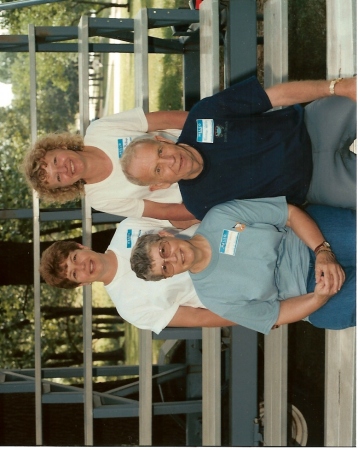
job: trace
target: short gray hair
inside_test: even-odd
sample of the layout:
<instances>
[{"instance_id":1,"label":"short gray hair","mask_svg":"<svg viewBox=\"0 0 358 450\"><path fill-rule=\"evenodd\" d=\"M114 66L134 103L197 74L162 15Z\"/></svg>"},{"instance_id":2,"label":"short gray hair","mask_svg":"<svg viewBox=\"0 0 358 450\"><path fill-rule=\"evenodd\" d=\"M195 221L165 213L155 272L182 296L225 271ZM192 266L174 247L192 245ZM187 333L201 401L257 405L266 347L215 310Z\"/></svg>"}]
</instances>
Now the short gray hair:
<instances>
[{"instance_id":1,"label":"short gray hair","mask_svg":"<svg viewBox=\"0 0 358 450\"><path fill-rule=\"evenodd\" d=\"M137 242L132 250L131 255L130 262L132 270L136 273L137 277L143 279L147 281L159 281L165 278L163 275L154 275L152 271L153 260L150 255L151 246L155 243L159 242L162 238L157 234L147 234L138 238Z\"/></svg>"},{"instance_id":2,"label":"short gray hair","mask_svg":"<svg viewBox=\"0 0 358 450\"><path fill-rule=\"evenodd\" d=\"M127 179L132 183L136 185L143 186L148 186L150 183L144 183L140 180L134 177L128 173L128 169L133 160L135 156L139 146L147 144L152 144L156 140L153 138L137 138L130 142L125 149L121 158L121 164L122 170Z\"/></svg>"}]
</instances>

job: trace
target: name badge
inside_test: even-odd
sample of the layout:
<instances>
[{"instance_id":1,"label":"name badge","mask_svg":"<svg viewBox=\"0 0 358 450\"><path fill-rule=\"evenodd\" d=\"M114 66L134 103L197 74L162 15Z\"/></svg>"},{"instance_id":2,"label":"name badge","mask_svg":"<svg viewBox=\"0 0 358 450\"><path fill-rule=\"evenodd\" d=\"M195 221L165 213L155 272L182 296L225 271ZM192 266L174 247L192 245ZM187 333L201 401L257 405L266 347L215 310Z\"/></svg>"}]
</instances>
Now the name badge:
<instances>
[{"instance_id":1,"label":"name badge","mask_svg":"<svg viewBox=\"0 0 358 450\"><path fill-rule=\"evenodd\" d=\"M127 231L127 245L126 243L127 248L132 248L135 244L137 240L141 235L142 234L141 230L137 230L129 229Z\"/></svg>"},{"instance_id":2,"label":"name badge","mask_svg":"<svg viewBox=\"0 0 358 450\"><path fill-rule=\"evenodd\" d=\"M118 156L120 158L121 158L126 147L132 140L132 138L130 137L123 137L125 138L120 138L117 140Z\"/></svg>"},{"instance_id":3,"label":"name badge","mask_svg":"<svg viewBox=\"0 0 358 450\"><path fill-rule=\"evenodd\" d=\"M236 251L240 234L237 232L225 229L222 233L222 236L220 244L219 253L234 256L236 253Z\"/></svg>"},{"instance_id":4,"label":"name badge","mask_svg":"<svg viewBox=\"0 0 358 450\"><path fill-rule=\"evenodd\" d=\"M197 137L196 141L198 142L207 143L213 143L214 141L214 120L212 119L198 119L196 120L197 124Z\"/></svg>"}]
</instances>

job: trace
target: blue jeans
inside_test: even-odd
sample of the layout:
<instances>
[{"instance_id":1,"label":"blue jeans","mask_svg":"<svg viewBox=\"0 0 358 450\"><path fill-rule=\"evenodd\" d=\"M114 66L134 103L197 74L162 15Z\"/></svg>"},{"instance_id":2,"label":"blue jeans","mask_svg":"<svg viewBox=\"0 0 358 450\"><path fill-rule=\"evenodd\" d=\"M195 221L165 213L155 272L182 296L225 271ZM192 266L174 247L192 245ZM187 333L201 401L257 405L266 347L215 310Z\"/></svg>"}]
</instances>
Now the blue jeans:
<instances>
[{"instance_id":1,"label":"blue jeans","mask_svg":"<svg viewBox=\"0 0 358 450\"><path fill-rule=\"evenodd\" d=\"M351 327L356 325L356 211L353 210L319 205L311 205L307 207L306 212L316 221L326 240L330 243L338 261L345 271L346 279L340 291L335 295L322 307L309 316L308 321L317 327L337 330ZM315 259L314 252L310 251L310 267L307 282L307 292L313 292L315 287L315 275L314 271Z\"/></svg>"}]
</instances>

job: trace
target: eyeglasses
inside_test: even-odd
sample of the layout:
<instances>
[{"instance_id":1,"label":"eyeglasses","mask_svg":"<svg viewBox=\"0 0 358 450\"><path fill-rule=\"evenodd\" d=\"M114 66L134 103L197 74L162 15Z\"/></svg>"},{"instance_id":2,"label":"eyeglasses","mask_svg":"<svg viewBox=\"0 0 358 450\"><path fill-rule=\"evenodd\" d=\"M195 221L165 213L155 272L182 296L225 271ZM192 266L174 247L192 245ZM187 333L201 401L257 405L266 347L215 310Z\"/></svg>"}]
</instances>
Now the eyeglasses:
<instances>
[{"instance_id":1,"label":"eyeglasses","mask_svg":"<svg viewBox=\"0 0 358 450\"><path fill-rule=\"evenodd\" d=\"M174 274L174 268L172 264L165 261L165 259L170 257L171 255L171 249L170 245L168 241L163 241L163 240L159 242L159 253L160 257L164 260L164 264L161 267L162 271L162 275L166 278L172 277Z\"/></svg>"}]
</instances>

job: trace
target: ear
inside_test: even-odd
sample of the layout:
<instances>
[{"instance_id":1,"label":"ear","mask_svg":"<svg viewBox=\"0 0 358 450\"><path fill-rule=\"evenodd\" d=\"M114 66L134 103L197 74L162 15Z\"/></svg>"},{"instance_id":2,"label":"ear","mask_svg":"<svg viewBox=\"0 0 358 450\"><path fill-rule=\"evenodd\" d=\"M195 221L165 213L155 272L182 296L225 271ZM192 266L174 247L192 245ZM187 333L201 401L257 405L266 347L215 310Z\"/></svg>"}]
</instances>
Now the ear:
<instances>
[{"instance_id":1,"label":"ear","mask_svg":"<svg viewBox=\"0 0 358 450\"><path fill-rule=\"evenodd\" d=\"M152 192L158 190L164 189L168 189L171 185L172 184L164 182L162 183L153 184L149 186L149 190Z\"/></svg>"},{"instance_id":2,"label":"ear","mask_svg":"<svg viewBox=\"0 0 358 450\"><path fill-rule=\"evenodd\" d=\"M170 140L163 137L164 136L156 135L155 138L158 141L167 143L172 144L174 144L174 142Z\"/></svg>"},{"instance_id":3,"label":"ear","mask_svg":"<svg viewBox=\"0 0 358 450\"><path fill-rule=\"evenodd\" d=\"M174 237L174 234L171 233L165 230L162 230L158 232L158 235L162 237Z\"/></svg>"},{"instance_id":4,"label":"ear","mask_svg":"<svg viewBox=\"0 0 358 450\"><path fill-rule=\"evenodd\" d=\"M83 244L78 244L78 248L82 249L86 249L89 250L91 249L87 246L81 245Z\"/></svg>"}]
</instances>

